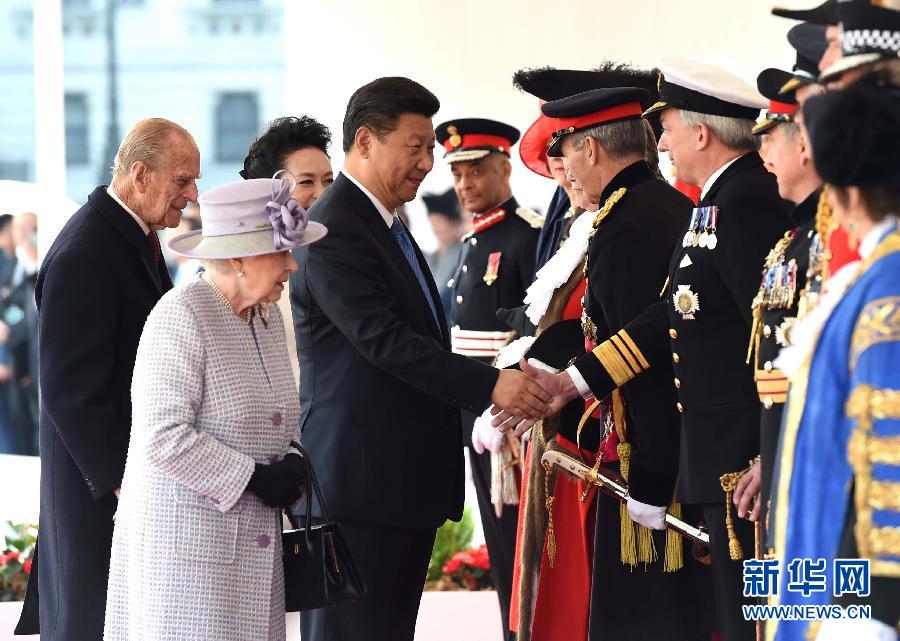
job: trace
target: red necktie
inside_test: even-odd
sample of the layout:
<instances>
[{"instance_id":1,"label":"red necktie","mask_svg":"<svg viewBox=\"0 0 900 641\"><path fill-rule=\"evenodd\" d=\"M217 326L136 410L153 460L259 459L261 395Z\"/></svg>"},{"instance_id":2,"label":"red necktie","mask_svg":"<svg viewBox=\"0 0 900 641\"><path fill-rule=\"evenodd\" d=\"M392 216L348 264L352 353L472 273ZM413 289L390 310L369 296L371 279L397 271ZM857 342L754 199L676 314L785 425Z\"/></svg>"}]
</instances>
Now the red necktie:
<instances>
[{"instance_id":1,"label":"red necktie","mask_svg":"<svg viewBox=\"0 0 900 641\"><path fill-rule=\"evenodd\" d=\"M161 248L159 240L157 235L152 229L147 235L147 239L154 257L154 264L158 266L161 256Z\"/></svg>"}]
</instances>

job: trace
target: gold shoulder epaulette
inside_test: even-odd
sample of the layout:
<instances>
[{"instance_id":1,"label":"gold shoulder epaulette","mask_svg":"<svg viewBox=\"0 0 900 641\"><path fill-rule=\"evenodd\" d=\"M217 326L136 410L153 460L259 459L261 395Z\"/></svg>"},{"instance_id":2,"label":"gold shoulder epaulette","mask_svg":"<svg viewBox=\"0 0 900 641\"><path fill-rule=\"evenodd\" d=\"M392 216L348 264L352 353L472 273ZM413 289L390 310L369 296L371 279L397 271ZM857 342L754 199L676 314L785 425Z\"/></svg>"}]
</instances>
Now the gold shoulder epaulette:
<instances>
[{"instance_id":1,"label":"gold shoulder epaulette","mask_svg":"<svg viewBox=\"0 0 900 641\"><path fill-rule=\"evenodd\" d=\"M528 208L522 207L518 207L514 213L527 222L533 229L541 229L545 221L544 217L538 214L534 211Z\"/></svg>"}]
</instances>

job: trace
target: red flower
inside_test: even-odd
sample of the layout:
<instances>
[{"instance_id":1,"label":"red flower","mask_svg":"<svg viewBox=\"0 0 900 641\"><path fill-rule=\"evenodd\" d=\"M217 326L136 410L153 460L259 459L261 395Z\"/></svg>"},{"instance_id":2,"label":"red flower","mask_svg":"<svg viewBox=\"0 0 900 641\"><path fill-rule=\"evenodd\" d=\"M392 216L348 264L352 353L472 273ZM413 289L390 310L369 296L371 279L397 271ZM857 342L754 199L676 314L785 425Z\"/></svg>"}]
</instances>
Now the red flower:
<instances>
[{"instance_id":1,"label":"red flower","mask_svg":"<svg viewBox=\"0 0 900 641\"><path fill-rule=\"evenodd\" d=\"M458 558L455 556L446 562L442 570L444 574L452 575L457 572L460 568L461 564Z\"/></svg>"},{"instance_id":2,"label":"red flower","mask_svg":"<svg viewBox=\"0 0 900 641\"><path fill-rule=\"evenodd\" d=\"M26 574L30 574L32 565L32 559L28 559L24 562L23 567L24 571Z\"/></svg>"},{"instance_id":3,"label":"red flower","mask_svg":"<svg viewBox=\"0 0 900 641\"><path fill-rule=\"evenodd\" d=\"M14 551L9 551L6 555L6 560L7 562L12 561L17 561L21 558L18 552L13 550Z\"/></svg>"}]
</instances>

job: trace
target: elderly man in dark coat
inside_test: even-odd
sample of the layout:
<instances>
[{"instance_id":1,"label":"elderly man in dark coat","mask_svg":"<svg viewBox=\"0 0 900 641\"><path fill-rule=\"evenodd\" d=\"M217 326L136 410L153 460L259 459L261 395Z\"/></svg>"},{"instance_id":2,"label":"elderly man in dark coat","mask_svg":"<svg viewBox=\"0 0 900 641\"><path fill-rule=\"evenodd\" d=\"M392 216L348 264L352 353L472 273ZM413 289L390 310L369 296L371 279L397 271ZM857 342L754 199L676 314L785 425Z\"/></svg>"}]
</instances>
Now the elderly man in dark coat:
<instances>
[{"instance_id":1,"label":"elderly man in dark coat","mask_svg":"<svg viewBox=\"0 0 900 641\"><path fill-rule=\"evenodd\" d=\"M68 221L49 250L39 272L35 294L39 317L41 413L40 422L41 485L38 571L34 573L18 632L35 632L34 603L40 586L40 635L46 641L98 640L102 638L114 516L127 453L131 422L130 388L139 338L149 312L172 284L161 254L157 230L176 227L188 202L198 199L196 180L199 176L199 152L192 136L178 124L160 118L138 122L121 144L114 163L112 186L95 188L85 205Z\"/></svg>"}]
</instances>

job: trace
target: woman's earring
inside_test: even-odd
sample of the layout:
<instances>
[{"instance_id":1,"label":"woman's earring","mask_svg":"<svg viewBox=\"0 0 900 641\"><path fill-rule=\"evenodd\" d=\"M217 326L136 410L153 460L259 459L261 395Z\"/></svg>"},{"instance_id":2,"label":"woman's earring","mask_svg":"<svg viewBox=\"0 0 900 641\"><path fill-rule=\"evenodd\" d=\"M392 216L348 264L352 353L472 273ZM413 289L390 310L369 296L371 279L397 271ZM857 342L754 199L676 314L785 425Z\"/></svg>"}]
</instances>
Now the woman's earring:
<instances>
[{"instance_id":1,"label":"woman's earring","mask_svg":"<svg viewBox=\"0 0 900 641\"><path fill-rule=\"evenodd\" d=\"M238 272L238 275L240 278L244 278L246 274L244 274L246 273L242 270Z\"/></svg>"}]
</instances>

